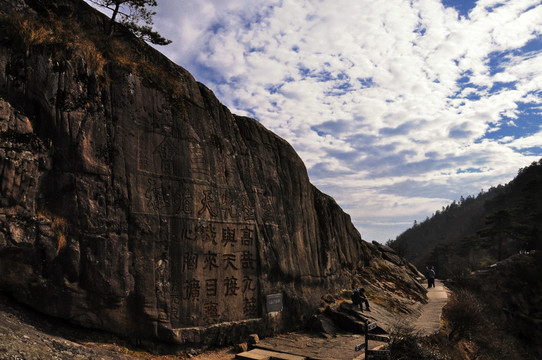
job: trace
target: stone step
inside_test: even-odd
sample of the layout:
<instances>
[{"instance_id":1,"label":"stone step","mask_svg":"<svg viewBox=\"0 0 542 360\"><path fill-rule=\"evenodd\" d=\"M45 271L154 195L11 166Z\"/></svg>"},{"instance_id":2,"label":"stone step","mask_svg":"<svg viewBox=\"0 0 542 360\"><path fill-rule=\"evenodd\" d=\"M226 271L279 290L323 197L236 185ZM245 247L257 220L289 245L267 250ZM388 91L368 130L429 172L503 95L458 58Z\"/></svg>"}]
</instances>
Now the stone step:
<instances>
[{"instance_id":1,"label":"stone step","mask_svg":"<svg viewBox=\"0 0 542 360\"><path fill-rule=\"evenodd\" d=\"M260 349L254 349L249 351L241 353L236 355L235 359L250 360L273 360L277 359L282 360L306 360L305 357L289 354Z\"/></svg>"}]
</instances>

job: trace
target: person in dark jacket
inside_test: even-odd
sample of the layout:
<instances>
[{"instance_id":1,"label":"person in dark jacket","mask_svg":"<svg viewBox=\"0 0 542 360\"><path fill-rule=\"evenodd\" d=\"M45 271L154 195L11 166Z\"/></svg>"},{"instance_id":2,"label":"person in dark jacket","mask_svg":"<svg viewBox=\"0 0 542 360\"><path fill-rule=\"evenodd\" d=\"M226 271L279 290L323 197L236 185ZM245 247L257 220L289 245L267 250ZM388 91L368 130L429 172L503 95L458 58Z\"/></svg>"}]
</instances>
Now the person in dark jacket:
<instances>
[{"instance_id":1,"label":"person in dark jacket","mask_svg":"<svg viewBox=\"0 0 542 360\"><path fill-rule=\"evenodd\" d=\"M429 268L426 268L427 272L426 276L428 281L428 288L435 287L435 272L434 267Z\"/></svg>"},{"instance_id":2,"label":"person in dark jacket","mask_svg":"<svg viewBox=\"0 0 542 360\"><path fill-rule=\"evenodd\" d=\"M363 288L359 289L355 289L353 293L352 294L352 300L355 305L360 305L360 309L363 313L363 306L365 303L365 307L367 311L370 311L369 304L368 300L365 294L365 290L366 289Z\"/></svg>"}]
</instances>

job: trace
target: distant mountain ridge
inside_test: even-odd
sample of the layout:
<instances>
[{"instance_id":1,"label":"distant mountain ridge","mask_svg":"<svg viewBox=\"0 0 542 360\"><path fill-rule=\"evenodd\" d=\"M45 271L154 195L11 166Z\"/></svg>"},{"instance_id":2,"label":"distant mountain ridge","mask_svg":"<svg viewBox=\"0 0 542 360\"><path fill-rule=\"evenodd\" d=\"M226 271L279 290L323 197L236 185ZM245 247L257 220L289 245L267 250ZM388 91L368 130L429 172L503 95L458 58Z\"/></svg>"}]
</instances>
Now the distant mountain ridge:
<instances>
[{"instance_id":1,"label":"distant mountain ridge","mask_svg":"<svg viewBox=\"0 0 542 360\"><path fill-rule=\"evenodd\" d=\"M477 196L462 198L459 203L454 202L431 217L407 230L388 244L423 271L426 266L437 266L441 277L450 276L459 271L470 270L489 265L519 252L540 249L542 242L542 173L542 158L541 160L519 170L517 175L510 183L493 187L486 192L482 192Z\"/></svg>"}]
</instances>

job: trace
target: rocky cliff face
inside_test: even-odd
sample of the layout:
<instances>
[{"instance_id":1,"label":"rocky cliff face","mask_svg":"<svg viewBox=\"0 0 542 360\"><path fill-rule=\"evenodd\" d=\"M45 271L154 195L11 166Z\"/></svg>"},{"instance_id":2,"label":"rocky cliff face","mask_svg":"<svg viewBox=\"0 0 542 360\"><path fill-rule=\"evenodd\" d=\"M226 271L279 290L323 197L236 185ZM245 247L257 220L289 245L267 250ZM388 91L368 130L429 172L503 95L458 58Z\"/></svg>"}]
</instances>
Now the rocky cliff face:
<instances>
[{"instance_id":1,"label":"rocky cliff face","mask_svg":"<svg viewBox=\"0 0 542 360\"><path fill-rule=\"evenodd\" d=\"M365 242L336 202L312 186L303 163L289 144L252 119L232 115L205 86L196 82L191 75L141 42L121 32L109 40L101 35L108 21L80 0L46 0L9 1L0 1L1 30L0 40L0 288L39 310L90 327L108 330L129 337L158 339L180 343L228 343L254 330L263 335L301 325L318 305L323 294L372 280L355 278L360 271L385 263L408 278L417 275L398 260L394 263L384 258L382 248ZM413 287L411 297L421 296L421 290ZM126 50L113 56L112 46Z\"/></svg>"}]
</instances>

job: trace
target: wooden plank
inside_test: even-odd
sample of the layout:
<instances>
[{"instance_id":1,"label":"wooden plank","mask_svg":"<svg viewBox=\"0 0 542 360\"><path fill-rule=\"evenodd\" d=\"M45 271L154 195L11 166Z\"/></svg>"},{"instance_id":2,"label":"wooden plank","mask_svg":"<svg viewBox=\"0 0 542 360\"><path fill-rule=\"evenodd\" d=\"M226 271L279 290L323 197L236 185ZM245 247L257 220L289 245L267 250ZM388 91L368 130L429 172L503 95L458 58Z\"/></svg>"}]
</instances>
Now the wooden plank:
<instances>
[{"instance_id":1,"label":"wooden plank","mask_svg":"<svg viewBox=\"0 0 542 360\"><path fill-rule=\"evenodd\" d=\"M257 353L253 351L246 351L248 352L244 352L237 354L236 353L235 359L246 360L270 360L270 356L268 355L263 355L259 353Z\"/></svg>"},{"instance_id":2,"label":"wooden plank","mask_svg":"<svg viewBox=\"0 0 542 360\"><path fill-rule=\"evenodd\" d=\"M355 347L355 351L359 351L365 348L365 342L364 342L360 344Z\"/></svg>"},{"instance_id":3,"label":"wooden plank","mask_svg":"<svg viewBox=\"0 0 542 360\"><path fill-rule=\"evenodd\" d=\"M272 351L268 350L260 349L254 349L248 352L254 355L263 356L261 357L266 357L271 360L277 359L284 360L304 360L307 358L306 357L290 354Z\"/></svg>"},{"instance_id":4,"label":"wooden plank","mask_svg":"<svg viewBox=\"0 0 542 360\"><path fill-rule=\"evenodd\" d=\"M373 323L369 323L367 326L367 330L369 331L374 330L377 326L376 322L371 322Z\"/></svg>"},{"instance_id":5,"label":"wooden plank","mask_svg":"<svg viewBox=\"0 0 542 360\"><path fill-rule=\"evenodd\" d=\"M380 335L368 334L367 336L367 340L371 340L385 342L390 342L390 338L386 336Z\"/></svg>"}]
</instances>

